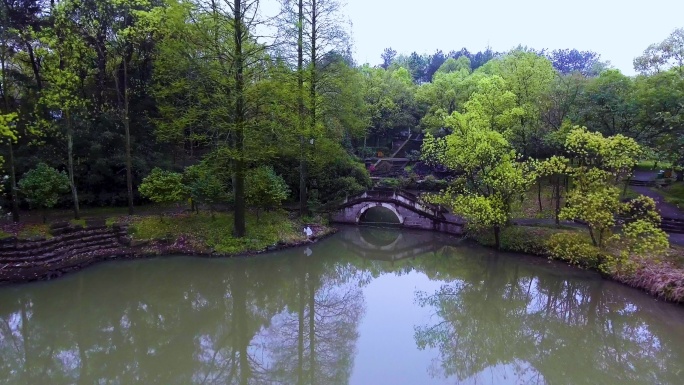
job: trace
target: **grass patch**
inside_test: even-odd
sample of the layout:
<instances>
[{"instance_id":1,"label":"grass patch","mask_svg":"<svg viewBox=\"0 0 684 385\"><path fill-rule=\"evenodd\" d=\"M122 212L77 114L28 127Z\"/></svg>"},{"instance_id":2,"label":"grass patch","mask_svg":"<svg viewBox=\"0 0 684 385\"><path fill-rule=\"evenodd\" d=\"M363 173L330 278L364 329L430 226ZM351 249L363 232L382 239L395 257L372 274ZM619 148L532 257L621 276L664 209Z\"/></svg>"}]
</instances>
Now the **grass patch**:
<instances>
[{"instance_id":1,"label":"grass patch","mask_svg":"<svg viewBox=\"0 0 684 385\"><path fill-rule=\"evenodd\" d=\"M649 171L657 169L668 169L672 167L672 164L669 162L661 162L653 160L642 160L636 165L636 170L645 171Z\"/></svg>"},{"instance_id":2,"label":"grass patch","mask_svg":"<svg viewBox=\"0 0 684 385\"><path fill-rule=\"evenodd\" d=\"M80 226L84 228L86 227L86 220L84 219L71 219L70 221L70 225L73 226Z\"/></svg>"},{"instance_id":3,"label":"grass patch","mask_svg":"<svg viewBox=\"0 0 684 385\"><path fill-rule=\"evenodd\" d=\"M26 239L38 237L47 238L51 238L50 229L47 224L33 224L24 226L18 231L17 236L20 239Z\"/></svg>"},{"instance_id":4,"label":"grass patch","mask_svg":"<svg viewBox=\"0 0 684 385\"><path fill-rule=\"evenodd\" d=\"M676 205L681 208L684 208L684 182L676 182L676 183L658 190L663 196L666 202Z\"/></svg>"},{"instance_id":5,"label":"grass patch","mask_svg":"<svg viewBox=\"0 0 684 385\"><path fill-rule=\"evenodd\" d=\"M183 239L192 244L193 248L208 251L213 251L223 254L237 254L252 251L261 250L280 241L288 243L306 239L299 229L299 224L287 217L286 213L273 211L260 214L260 219L250 213L246 217L247 233L243 238L233 238L233 213L216 213L213 219L208 213L192 214L181 214L165 217L161 221L159 216L136 217L131 223L129 231L135 240L163 240L174 242Z\"/></svg>"},{"instance_id":6,"label":"grass patch","mask_svg":"<svg viewBox=\"0 0 684 385\"><path fill-rule=\"evenodd\" d=\"M542 210L539 209L539 195L538 186L536 183L526 192L523 201L515 202L512 207L512 218L519 218L554 219L555 200L552 198L553 186L544 180L542 182L541 194ZM561 208L563 204L563 199L561 202Z\"/></svg>"}]
</instances>

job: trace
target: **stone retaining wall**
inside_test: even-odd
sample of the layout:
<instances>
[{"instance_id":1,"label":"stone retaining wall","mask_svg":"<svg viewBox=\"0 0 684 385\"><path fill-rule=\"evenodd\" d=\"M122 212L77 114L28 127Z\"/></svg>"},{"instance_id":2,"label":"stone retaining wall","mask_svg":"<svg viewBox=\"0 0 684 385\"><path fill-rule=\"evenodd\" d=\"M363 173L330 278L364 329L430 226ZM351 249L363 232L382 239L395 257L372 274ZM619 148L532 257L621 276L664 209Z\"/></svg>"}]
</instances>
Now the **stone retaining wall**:
<instances>
[{"instance_id":1,"label":"stone retaining wall","mask_svg":"<svg viewBox=\"0 0 684 385\"><path fill-rule=\"evenodd\" d=\"M106 226L104 220L86 221L86 227L72 226L68 222L56 223L51 226L51 233L54 237L20 240L13 237L0 240L0 284L12 282L23 282L36 280L49 279L100 261L134 256L130 246L130 239L127 234L127 228L123 225Z\"/></svg>"}]
</instances>

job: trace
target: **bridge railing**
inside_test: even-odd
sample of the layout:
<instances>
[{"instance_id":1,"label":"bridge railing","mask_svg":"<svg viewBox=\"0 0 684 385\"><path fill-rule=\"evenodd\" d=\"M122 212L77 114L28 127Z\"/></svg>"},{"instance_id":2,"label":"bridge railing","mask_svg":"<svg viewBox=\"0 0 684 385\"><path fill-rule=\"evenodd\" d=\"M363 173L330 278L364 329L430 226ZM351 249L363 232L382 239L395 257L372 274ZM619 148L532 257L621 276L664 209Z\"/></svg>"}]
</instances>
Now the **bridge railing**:
<instances>
[{"instance_id":1,"label":"bridge railing","mask_svg":"<svg viewBox=\"0 0 684 385\"><path fill-rule=\"evenodd\" d=\"M442 214L448 211L442 206L425 202L417 195L404 190L397 190L389 188L375 188L356 195L347 197L343 204L360 200L371 199L375 198L380 199L392 199L398 196L414 204L420 205L426 209L426 211L431 211L437 214Z\"/></svg>"}]
</instances>

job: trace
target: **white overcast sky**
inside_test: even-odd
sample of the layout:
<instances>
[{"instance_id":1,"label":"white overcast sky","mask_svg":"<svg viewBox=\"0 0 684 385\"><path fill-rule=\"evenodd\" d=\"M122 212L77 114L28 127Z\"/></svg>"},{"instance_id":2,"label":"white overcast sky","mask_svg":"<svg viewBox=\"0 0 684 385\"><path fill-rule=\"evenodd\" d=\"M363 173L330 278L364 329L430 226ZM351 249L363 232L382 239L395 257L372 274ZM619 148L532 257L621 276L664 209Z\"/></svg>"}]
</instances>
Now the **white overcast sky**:
<instances>
[{"instance_id":1,"label":"white overcast sky","mask_svg":"<svg viewBox=\"0 0 684 385\"><path fill-rule=\"evenodd\" d=\"M355 58L358 63L380 64L383 48L391 47L401 53L409 54L414 51L431 54L440 49L445 53L465 47L472 52L483 50L489 45L494 51L506 51L520 44L537 49L575 48L579 50L591 50L601 54L601 60L609 60L614 67L629 75L634 74L632 62L649 44L662 41L676 28L684 27L684 0L568 0L564 1L544 0L422 0L418 1L396 0L348 0L343 12L352 21L355 46Z\"/></svg>"}]
</instances>

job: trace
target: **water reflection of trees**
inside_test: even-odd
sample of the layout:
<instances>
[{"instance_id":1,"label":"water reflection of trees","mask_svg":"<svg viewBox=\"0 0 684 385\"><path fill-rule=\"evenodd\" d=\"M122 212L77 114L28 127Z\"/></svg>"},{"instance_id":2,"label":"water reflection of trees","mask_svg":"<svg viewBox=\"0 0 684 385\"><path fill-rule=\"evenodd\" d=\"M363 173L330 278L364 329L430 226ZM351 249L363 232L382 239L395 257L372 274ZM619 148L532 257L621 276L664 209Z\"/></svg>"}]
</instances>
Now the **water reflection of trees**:
<instances>
[{"instance_id":1,"label":"water reflection of trees","mask_svg":"<svg viewBox=\"0 0 684 385\"><path fill-rule=\"evenodd\" d=\"M53 282L0 289L0 383L15 384L348 384L365 301L360 287L379 275L421 272L431 279L446 282L438 291L420 294L418 304L433 308L438 317L416 328L417 345L437 348L439 358L433 369L436 375L453 377L465 383L492 383L490 373L502 373L515 383L590 384L603 383L684 383L679 366L684 356L682 324L668 326L658 313L665 309L640 296L626 296L618 287L605 288L608 282L567 271L535 267L507 256L497 257L486 249L462 247L437 251L400 260L349 258L341 236L317 245L306 256L301 249L269 257L189 263L183 259L110 264ZM423 235L406 232L407 251L423 250ZM438 239L426 243L444 244ZM641 297L650 303L637 303Z\"/></svg>"},{"instance_id":2,"label":"water reflection of trees","mask_svg":"<svg viewBox=\"0 0 684 385\"><path fill-rule=\"evenodd\" d=\"M682 383L682 373L676 369L684 356L680 344L671 342L682 340L682 335L666 335L661 322L653 322L653 315L644 312L618 292L604 289L605 281L579 276L560 279L552 270L543 272L508 257L484 256L485 262L453 255L449 258L434 258L443 265L425 268L426 274L450 275L449 282L433 293L418 292L417 296L420 306L432 306L438 316L433 323L416 327L416 341L419 346L437 348L441 354L435 372L444 377L456 376L460 381L479 383L492 374L488 371L508 370L507 376L529 383L576 384L621 383Z\"/></svg>"},{"instance_id":3,"label":"water reflection of trees","mask_svg":"<svg viewBox=\"0 0 684 385\"><path fill-rule=\"evenodd\" d=\"M290 255L282 258L265 258L189 264L182 260L171 259L161 263L147 262L106 266L106 271L78 274L56 282L3 289L0 293L0 377L7 384L239 384L310 383L346 383L351 369L359 319L363 309L363 299L352 269L330 262L330 258L296 257ZM278 368L302 367L295 382ZM284 331L292 319L296 321L294 346ZM302 352L289 357L280 347Z\"/></svg>"}]
</instances>

